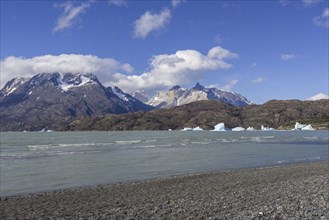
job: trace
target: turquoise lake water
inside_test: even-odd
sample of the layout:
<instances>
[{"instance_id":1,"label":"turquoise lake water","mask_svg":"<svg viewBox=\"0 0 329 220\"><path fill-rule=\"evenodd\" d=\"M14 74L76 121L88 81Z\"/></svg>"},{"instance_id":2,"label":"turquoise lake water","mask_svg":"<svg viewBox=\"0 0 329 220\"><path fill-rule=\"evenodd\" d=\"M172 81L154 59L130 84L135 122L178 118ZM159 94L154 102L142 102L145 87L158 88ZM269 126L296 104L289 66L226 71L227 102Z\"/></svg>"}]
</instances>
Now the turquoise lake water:
<instances>
[{"instance_id":1,"label":"turquoise lake water","mask_svg":"<svg viewBox=\"0 0 329 220\"><path fill-rule=\"evenodd\" d=\"M0 167L0 189L1 195L9 195L43 191L62 189L73 187L142 180L177 175L182 175L242 168L272 166L293 163L328 160L328 131L260 131L228 132L194 131L147 131L143 132L137 131L129 131L125 132L16 132L1 132Z\"/></svg>"}]
</instances>

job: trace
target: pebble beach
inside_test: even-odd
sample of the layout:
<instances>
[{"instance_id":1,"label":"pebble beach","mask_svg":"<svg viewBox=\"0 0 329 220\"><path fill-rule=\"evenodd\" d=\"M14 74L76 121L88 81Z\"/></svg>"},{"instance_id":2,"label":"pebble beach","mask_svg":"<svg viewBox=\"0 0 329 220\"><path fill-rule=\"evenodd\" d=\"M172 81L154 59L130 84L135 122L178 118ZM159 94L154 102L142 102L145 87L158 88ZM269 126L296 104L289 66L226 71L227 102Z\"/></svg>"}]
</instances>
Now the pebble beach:
<instances>
[{"instance_id":1,"label":"pebble beach","mask_svg":"<svg viewBox=\"0 0 329 220\"><path fill-rule=\"evenodd\" d=\"M76 188L63 190L12 196L1 197L0 219L329 219L329 168L328 161L309 163L297 164L266 168L256 168L224 171L216 173L199 174L125 183Z\"/></svg>"}]
</instances>

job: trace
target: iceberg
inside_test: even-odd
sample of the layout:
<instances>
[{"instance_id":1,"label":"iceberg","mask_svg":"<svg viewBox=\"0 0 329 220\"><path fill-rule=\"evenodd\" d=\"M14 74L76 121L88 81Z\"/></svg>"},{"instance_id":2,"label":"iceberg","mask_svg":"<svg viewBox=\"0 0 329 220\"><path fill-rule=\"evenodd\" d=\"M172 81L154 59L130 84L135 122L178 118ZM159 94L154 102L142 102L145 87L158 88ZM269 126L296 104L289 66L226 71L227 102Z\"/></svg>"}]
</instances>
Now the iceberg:
<instances>
[{"instance_id":1,"label":"iceberg","mask_svg":"<svg viewBox=\"0 0 329 220\"><path fill-rule=\"evenodd\" d=\"M203 129L199 126L196 127L191 130L196 131L203 131Z\"/></svg>"},{"instance_id":2,"label":"iceberg","mask_svg":"<svg viewBox=\"0 0 329 220\"><path fill-rule=\"evenodd\" d=\"M256 130L252 127L249 127L245 130L249 131L253 131Z\"/></svg>"},{"instance_id":3,"label":"iceberg","mask_svg":"<svg viewBox=\"0 0 329 220\"><path fill-rule=\"evenodd\" d=\"M293 130L315 130L310 124L306 125L302 124L298 122L297 121Z\"/></svg>"},{"instance_id":4,"label":"iceberg","mask_svg":"<svg viewBox=\"0 0 329 220\"><path fill-rule=\"evenodd\" d=\"M220 123L216 125L215 124L215 128L211 131L226 131L225 126L225 124L224 123Z\"/></svg>"},{"instance_id":5,"label":"iceberg","mask_svg":"<svg viewBox=\"0 0 329 220\"><path fill-rule=\"evenodd\" d=\"M233 131L245 131L246 129L242 127L236 127L231 130Z\"/></svg>"},{"instance_id":6,"label":"iceberg","mask_svg":"<svg viewBox=\"0 0 329 220\"><path fill-rule=\"evenodd\" d=\"M189 127L184 127L186 128L181 129L181 131L192 131L193 129Z\"/></svg>"},{"instance_id":7,"label":"iceberg","mask_svg":"<svg viewBox=\"0 0 329 220\"><path fill-rule=\"evenodd\" d=\"M261 126L261 130L264 131L271 131L276 129L270 127L266 127L262 125Z\"/></svg>"}]
</instances>

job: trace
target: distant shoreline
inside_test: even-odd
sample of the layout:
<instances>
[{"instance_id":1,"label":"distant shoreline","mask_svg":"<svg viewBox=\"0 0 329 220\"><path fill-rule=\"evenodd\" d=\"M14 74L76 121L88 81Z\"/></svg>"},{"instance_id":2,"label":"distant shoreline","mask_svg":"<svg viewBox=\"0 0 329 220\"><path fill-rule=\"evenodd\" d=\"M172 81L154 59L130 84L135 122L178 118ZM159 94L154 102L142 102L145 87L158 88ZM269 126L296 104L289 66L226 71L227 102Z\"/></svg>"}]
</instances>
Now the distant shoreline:
<instances>
[{"instance_id":1,"label":"distant shoreline","mask_svg":"<svg viewBox=\"0 0 329 220\"><path fill-rule=\"evenodd\" d=\"M249 133L256 132L265 132L263 133L269 132L269 131L258 130L248 131L249 130L241 131L234 131L230 130L224 131L202 130L199 131L197 130L192 131L175 130L170 131L166 130L63 130L65 131L59 130L53 130L51 131L46 132L36 131L0 131L0 133L41 133L60 132L66 133L71 132L216 132L222 133L229 132L238 133L251 132ZM325 131L329 131L329 129L325 129L307 130L289 130L279 129L275 129L270 131L271 133L272 132L310 132Z\"/></svg>"},{"instance_id":2,"label":"distant shoreline","mask_svg":"<svg viewBox=\"0 0 329 220\"><path fill-rule=\"evenodd\" d=\"M1 197L0 219L23 218L101 218L140 218L145 219L156 218L201 218L205 217L232 218L245 218L249 219L258 217L285 218L300 216L301 217L324 218L329 217L329 206L327 185L329 177L329 165L327 161L301 163L268 167L231 170L216 172L147 180L143 181L86 187L13 196Z\"/></svg>"}]
</instances>

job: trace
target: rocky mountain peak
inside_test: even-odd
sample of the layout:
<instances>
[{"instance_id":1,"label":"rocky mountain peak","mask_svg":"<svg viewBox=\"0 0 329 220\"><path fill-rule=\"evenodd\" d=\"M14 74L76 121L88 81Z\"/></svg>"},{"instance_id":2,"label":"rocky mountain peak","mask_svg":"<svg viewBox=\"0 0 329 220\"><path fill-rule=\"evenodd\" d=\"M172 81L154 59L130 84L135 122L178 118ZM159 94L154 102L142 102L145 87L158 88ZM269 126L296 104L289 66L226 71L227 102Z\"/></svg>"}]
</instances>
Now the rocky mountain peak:
<instances>
[{"instance_id":1,"label":"rocky mountain peak","mask_svg":"<svg viewBox=\"0 0 329 220\"><path fill-rule=\"evenodd\" d=\"M30 79L29 78L21 77L17 77L19 78L14 78L6 83L4 87L0 90L2 91L0 94L0 95L5 96L13 92L20 86L26 82L26 81Z\"/></svg>"},{"instance_id":2,"label":"rocky mountain peak","mask_svg":"<svg viewBox=\"0 0 329 220\"><path fill-rule=\"evenodd\" d=\"M60 123L64 123L69 120L76 117L91 116L98 116L106 114L117 114L128 113L143 110L152 110L153 107L145 104L125 93L116 86L113 90L102 85L94 74L85 73L77 74L42 73L36 75L29 79L23 80L14 79L7 83L5 87L0 90L0 116L4 125L3 129L12 130L40 130L43 128L48 128L53 127Z\"/></svg>"},{"instance_id":3,"label":"rocky mountain peak","mask_svg":"<svg viewBox=\"0 0 329 220\"><path fill-rule=\"evenodd\" d=\"M58 73L41 73L32 77L28 82L29 87L33 87L42 85L49 84L49 83L55 86L57 86L61 84L61 75Z\"/></svg>"},{"instance_id":4,"label":"rocky mountain peak","mask_svg":"<svg viewBox=\"0 0 329 220\"><path fill-rule=\"evenodd\" d=\"M149 99L149 97L148 97L143 89L139 90L138 90L134 92L130 95L133 95L131 96L139 100L144 103L146 103Z\"/></svg>"},{"instance_id":5,"label":"rocky mountain peak","mask_svg":"<svg viewBox=\"0 0 329 220\"><path fill-rule=\"evenodd\" d=\"M181 89L181 86L177 85L173 86L170 90L169 88L169 91L173 91Z\"/></svg>"},{"instance_id":6,"label":"rocky mountain peak","mask_svg":"<svg viewBox=\"0 0 329 220\"><path fill-rule=\"evenodd\" d=\"M198 82L196 84L192 89L192 90L201 91L205 89L205 87Z\"/></svg>"},{"instance_id":7,"label":"rocky mountain peak","mask_svg":"<svg viewBox=\"0 0 329 220\"><path fill-rule=\"evenodd\" d=\"M182 105L197 101L204 100L219 100L225 103L230 104L234 106L245 106L251 104L251 102L243 96L232 92L223 91L219 89L215 88L206 88L202 85L200 83L196 83L194 87L190 89L184 89L179 86L175 86L167 92L159 92L148 101L147 104L151 105L158 108L168 108Z\"/></svg>"},{"instance_id":8,"label":"rocky mountain peak","mask_svg":"<svg viewBox=\"0 0 329 220\"><path fill-rule=\"evenodd\" d=\"M60 84L62 89L66 91L74 87L82 86L90 84L97 84L101 86L101 84L98 80L97 76L95 74L89 73L75 74L77 75L70 73L66 73L65 75L64 73Z\"/></svg>"}]
</instances>

